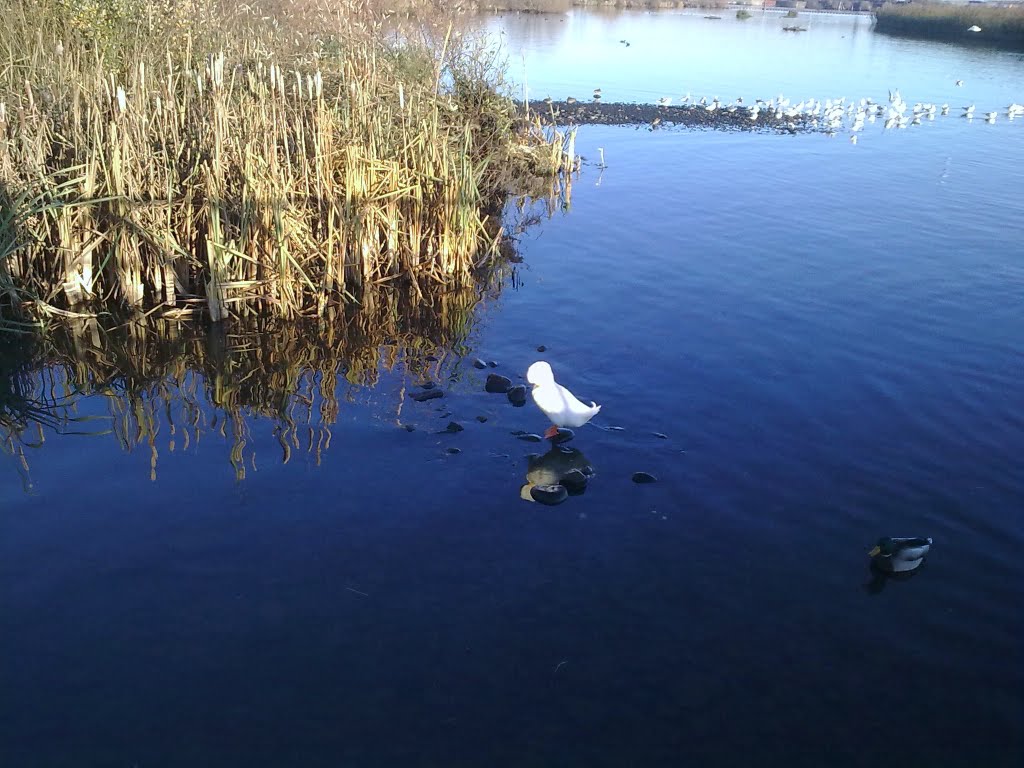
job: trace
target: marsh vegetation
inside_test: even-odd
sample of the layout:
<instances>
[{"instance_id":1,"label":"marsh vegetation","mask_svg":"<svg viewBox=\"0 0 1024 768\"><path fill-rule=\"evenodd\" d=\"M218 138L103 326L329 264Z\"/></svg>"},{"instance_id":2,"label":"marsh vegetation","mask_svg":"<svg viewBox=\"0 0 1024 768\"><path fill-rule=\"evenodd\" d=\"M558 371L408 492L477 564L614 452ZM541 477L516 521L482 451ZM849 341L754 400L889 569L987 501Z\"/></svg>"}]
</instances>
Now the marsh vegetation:
<instances>
[{"instance_id":1,"label":"marsh vegetation","mask_svg":"<svg viewBox=\"0 0 1024 768\"><path fill-rule=\"evenodd\" d=\"M500 216L508 191L541 179L556 180L575 167L571 136L522 121L502 91L502 62L497 51L463 33L453 18L436 9L401 27L364 3L309 0L264 0L246 5L168 0L14 0L0 30L0 138L0 316L12 327L72 310L80 315L109 310L192 312L205 309L215 322L231 316L323 316L330 305L361 301L369 289L394 282L408 284L416 296L438 287L469 286L478 270L498 255L504 236Z\"/></svg>"},{"instance_id":2,"label":"marsh vegetation","mask_svg":"<svg viewBox=\"0 0 1024 768\"><path fill-rule=\"evenodd\" d=\"M991 7L981 4L962 5L942 2L897 4L888 3L876 11L876 30L883 32L933 39L996 43L1024 49L1024 6L1010 7ZM975 26L979 31L972 31Z\"/></svg>"}]
</instances>

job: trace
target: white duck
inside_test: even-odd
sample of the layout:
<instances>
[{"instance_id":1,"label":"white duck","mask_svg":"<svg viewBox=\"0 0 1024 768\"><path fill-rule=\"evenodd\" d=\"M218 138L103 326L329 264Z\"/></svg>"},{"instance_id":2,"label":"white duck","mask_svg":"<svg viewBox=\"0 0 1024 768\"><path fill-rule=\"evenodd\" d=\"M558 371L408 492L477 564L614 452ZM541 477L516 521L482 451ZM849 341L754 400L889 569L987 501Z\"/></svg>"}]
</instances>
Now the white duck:
<instances>
[{"instance_id":1,"label":"white duck","mask_svg":"<svg viewBox=\"0 0 1024 768\"><path fill-rule=\"evenodd\" d=\"M527 380L532 386L532 396L534 401L551 421L553 425L545 433L545 437L553 437L559 427L577 428L586 425L602 408L594 402L589 406L577 399L569 390L555 382L551 367L546 361L538 361L531 365L527 372Z\"/></svg>"}]
</instances>

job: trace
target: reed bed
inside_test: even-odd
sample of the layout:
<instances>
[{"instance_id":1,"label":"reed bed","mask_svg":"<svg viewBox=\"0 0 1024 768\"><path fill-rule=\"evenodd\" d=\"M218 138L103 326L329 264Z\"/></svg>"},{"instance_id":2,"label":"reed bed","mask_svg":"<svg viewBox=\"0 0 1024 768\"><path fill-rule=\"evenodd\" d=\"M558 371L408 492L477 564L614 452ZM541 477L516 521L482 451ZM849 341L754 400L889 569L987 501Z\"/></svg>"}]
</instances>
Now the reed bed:
<instances>
[{"instance_id":1,"label":"reed bed","mask_svg":"<svg viewBox=\"0 0 1024 768\"><path fill-rule=\"evenodd\" d=\"M354 2L283 2L249 6L164 0L14 0L0 34L0 318L17 322L68 311L208 311L210 318L324 316L331 305L363 301L370 288L401 281L419 295L444 287L472 285L475 271L498 255L504 235L500 215L508 190L532 176L566 177L575 166L571 133L552 133L516 118L514 103L500 94L501 67L495 53L468 39L451 23L417 34L385 27L382 16ZM94 5L110 13L86 14Z\"/></svg>"},{"instance_id":2,"label":"reed bed","mask_svg":"<svg viewBox=\"0 0 1024 768\"><path fill-rule=\"evenodd\" d=\"M877 31L934 39L997 43L1024 49L1024 7L990 7L983 5L955 5L951 3L914 3L905 4L887 4L875 11ZM968 31L973 26L981 27L981 32Z\"/></svg>"}]
</instances>

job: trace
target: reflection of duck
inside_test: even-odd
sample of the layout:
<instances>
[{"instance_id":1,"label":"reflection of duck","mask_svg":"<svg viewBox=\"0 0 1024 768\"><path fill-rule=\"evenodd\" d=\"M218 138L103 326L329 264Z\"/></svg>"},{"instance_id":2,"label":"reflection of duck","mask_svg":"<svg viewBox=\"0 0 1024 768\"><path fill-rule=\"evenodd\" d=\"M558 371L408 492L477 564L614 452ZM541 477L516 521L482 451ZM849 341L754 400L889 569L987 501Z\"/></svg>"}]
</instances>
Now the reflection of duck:
<instances>
[{"instance_id":1,"label":"reflection of duck","mask_svg":"<svg viewBox=\"0 0 1024 768\"><path fill-rule=\"evenodd\" d=\"M868 594L872 596L879 595L890 581L902 582L908 581L918 575L921 571L917 570L902 572L896 572L884 571L872 561L870 571L871 579L862 586Z\"/></svg>"},{"instance_id":2,"label":"reflection of duck","mask_svg":"<svg viewBox=\"0 0 1024 768\"><path fill-rule=\"evenodd\" d=\"M872 564L887 572L902 573L912 571L919 567L929 551L933 539L922 537L907 537L901 538L881 537L877 544L869 553L872 558Z\"/></svg>"},{"instance_id":3,"label":"reflection of duck","mask_svg":"<svg viewBox=\"0 0 1024 768\"><path fill-rule=\"evenodd\" d=\"M578 449L561 446L554 446L544 455L529 455L525 484L521 487L521 497L526 500L533 501L530 491L534 486L548 486L561 485L568 475L581 473L584 480L594 475L594 469L584 454ZM577 486L569 490L582 493L582 486Z\"/></svg>"},{"instance_id":4,"label":"reflection of duck","mask_svg":"<svg viewBox=\"0 0 1024 768\"><path fill-rule=\"evenodd\" d=\"M554 424L545 432L545 437L553 437L557 427L579 428L588 422L599 412L601 407L592 401L590 407L580 401L566 388L556 383L550 365L544 361L538 361L531 365L527 372L527 380L533 386L532 397L537 405Z\"/></svg>"}]
</instances>

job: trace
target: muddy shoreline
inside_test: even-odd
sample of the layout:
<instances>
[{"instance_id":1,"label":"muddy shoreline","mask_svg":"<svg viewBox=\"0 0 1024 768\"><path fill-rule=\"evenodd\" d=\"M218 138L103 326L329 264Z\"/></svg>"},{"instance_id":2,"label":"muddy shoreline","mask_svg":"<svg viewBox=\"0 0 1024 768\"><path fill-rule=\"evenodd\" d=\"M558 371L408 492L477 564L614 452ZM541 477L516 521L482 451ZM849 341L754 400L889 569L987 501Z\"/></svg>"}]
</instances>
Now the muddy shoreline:
<instances>
[{"instance_id":1,"label":"muddy shoreline","mask_svg":"<svg viewBox=\"0 0 1024 768\"><path fill-rule=\"evenodd\" d=\"M774 110L761 109L755 118L751 117L750 105L723 105L710 112L704 104L665 106L655 104L590 101L540 101L528 102L530 117L539 117L544 124L563 126L568 125L593 125L644 126L651 129L663 127L678 127L725 130L769 131L791 133L819 130L817 122L804 114L794 117L776 116ZM526 110L520 102L520 113Z\"/></svg>"}]
</instances>

